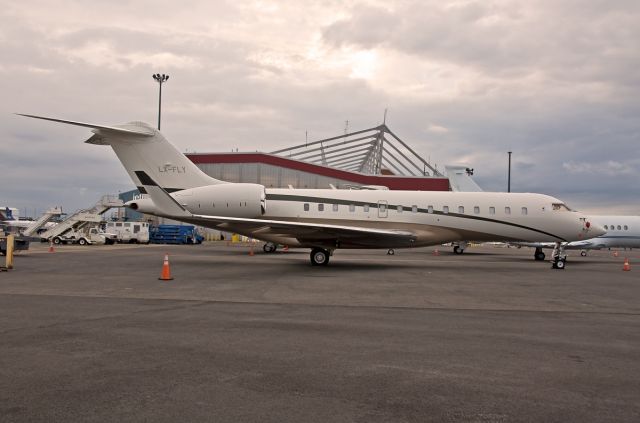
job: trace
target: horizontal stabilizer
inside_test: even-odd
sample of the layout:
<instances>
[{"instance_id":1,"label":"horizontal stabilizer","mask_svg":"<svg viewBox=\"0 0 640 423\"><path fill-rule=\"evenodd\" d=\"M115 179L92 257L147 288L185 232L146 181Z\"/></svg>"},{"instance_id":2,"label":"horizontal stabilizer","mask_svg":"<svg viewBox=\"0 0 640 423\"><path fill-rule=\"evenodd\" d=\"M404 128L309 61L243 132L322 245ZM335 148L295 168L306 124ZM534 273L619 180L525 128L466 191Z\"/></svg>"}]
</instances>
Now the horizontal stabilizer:
<instances>
[{"instance_id":1,"label":"horizontal stabilizer","mask_svg":"<svg viewBox=\"0 0 640 423\"><path fill-rule=\"evenodd\" d=\"M118 133L132 135L153 136L154 132L148 128L141 126L131 129L131 125L127 125L128 128L113 126L98 125L96 124L73 121L59 119L47 117L26 114L16 113L17 115L27 117L44 120L61 123L88 128L108 131L112 131Z\"/></svg>"}]
</instances>

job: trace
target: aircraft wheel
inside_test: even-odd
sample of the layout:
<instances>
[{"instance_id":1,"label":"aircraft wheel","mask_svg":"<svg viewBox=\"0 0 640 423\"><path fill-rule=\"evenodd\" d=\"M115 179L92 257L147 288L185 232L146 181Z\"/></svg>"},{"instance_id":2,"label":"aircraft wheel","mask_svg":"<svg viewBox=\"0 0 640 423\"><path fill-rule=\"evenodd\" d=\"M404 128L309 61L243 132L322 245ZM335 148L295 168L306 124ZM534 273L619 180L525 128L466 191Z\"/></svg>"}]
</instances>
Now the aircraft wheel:
<instances>
[{"instance_id":1,"label":"aircraft wheel","mask_svg":"<svg viewBox=\"0 0 640 423\"><path fill-rule=\"evenodd\" d=\"M272 243L265 243L263 247L263 251L266 253L272 253L276 251L276 245Z\"/></svg>"},{"instance_id":2,"label":"aircraft wheel","mask_svg":"<svg viewBox=\"0 0 640 423\"><path fill-rule=\"evenodd\" d=\"M454 249L453 250L455 254L463 254L464 250L465 249L460 248L460 246L454 246Z\"/></svg>"},{"instance_id":3,"label":"aircraft wheel","mask_svg":"<svg viewBox=\"0 0 640 423\"><path fill-rule=\"evenodd\" d=\"M395 250L394 249L390 249L387 251L387 255L393 255L395 254Z\"/></svg>"},{"instance_id":4,"label":"aircraft wheel","mask_svg":"<svg viewBox=\"0 0 640 423\"><path fill-rule=\"evenodd\" d=\"M587 256L587 252L585 251L581 251L581 253L580 253L582 257L583 257Z\"/></svg>"},{"instance_id":5,"label":"aircraft wheel","mask_svg":"<svg viewBox=\"0 0 640 423\"><path fill-rule=\"evenodd\" d=\"M558 259L553 262L552 267L554 269L564 270L565 268L565 259Z\"/></svg>"},{"instance_id":6,"label":"aircraft wheel","mask_svg":"<svg viewBox=\"0 0 640 423\"><path fill-rule=\"evenodd\" d=\"M536 261L543 261L545 258L545 253L541 251L537 251L534 253L534 257Z\"/></svg>"},{"instance_id":7,"label":"aircraft wheel","mask_svg":"<svg viewBox=\"0 0 640 423\"><path fill-rule=\"evenodd\" d=\"M312 265L317 266L325 266L328 264L330 255L329 251L319 248L314 248L311 252L310 257Z\"/></svg>"}]
</instances>

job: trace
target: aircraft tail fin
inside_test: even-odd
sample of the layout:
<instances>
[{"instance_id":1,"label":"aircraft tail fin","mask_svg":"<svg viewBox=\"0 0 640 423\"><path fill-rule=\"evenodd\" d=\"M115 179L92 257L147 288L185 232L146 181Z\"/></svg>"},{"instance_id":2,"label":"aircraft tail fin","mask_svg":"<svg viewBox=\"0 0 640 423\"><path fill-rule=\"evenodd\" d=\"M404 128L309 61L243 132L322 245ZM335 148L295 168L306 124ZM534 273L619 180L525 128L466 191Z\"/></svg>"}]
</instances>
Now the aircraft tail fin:
<instances>
[{"instance_id":1,"label":"aircraft tail fin","mask_svg":"<svg viewBox=\"0 0 640 423\"><path fill-rule=\"evenodd\" d=\"M147 192L136 171L144 171L162 188L168 192L172 192L202 186L224 183L207 175L202 171L163 136L160 131L143 122L132 122L121 125L109 126L24 114L17 114L22 116L82 127L90 128L94 134L85 142L97 145L110 145L141 193Z\"/></svg>"},{"instance_id":2,"label":"aircraft tail fin","mask_svg":"<svg viewBox=\"0 0 640 423\"><path fill-rule=\"evenodd\" d=\"M13 215L12 210L8 207L6 207L4 211L4 216L1 216L0 214L0 217L3 217L3 220L11 221L16 220L14 216Z\"/></svg>"}]
</instances>

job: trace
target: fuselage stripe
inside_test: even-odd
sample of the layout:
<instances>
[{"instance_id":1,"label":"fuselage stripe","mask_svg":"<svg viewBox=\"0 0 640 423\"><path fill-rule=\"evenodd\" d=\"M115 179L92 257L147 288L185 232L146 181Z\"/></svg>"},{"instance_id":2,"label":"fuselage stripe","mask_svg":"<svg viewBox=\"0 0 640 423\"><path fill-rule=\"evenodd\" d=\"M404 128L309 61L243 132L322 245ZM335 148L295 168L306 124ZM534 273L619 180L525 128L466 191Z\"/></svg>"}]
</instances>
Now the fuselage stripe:
<instances>
[{"instance_id":1,"label":"fuselage stripe","mask_svg":"<svg viewBox=\"0 0 640 423\"><path fill-rule=\"evenodd\" d=\"M372 208L378 208L379 203L375 202L368 202L330 198L317 197L293 195L273 194L266 193L266 200L306 203L323 203L345 205L363 206L367 205ZM482 221L506 225L536 232L553 237L561 241L566 242L564 238L558 236L535 228L515 223L494 219L484 217L450 212L446 213L433 209L432 213L423 208L417 208L418 213L430 214ZM392 208L395 209L401 205L389 204L385 201L384 205L388 210ZM412 211L412 207L402 206L403 211Z\"/></svg>"}]
</instances>

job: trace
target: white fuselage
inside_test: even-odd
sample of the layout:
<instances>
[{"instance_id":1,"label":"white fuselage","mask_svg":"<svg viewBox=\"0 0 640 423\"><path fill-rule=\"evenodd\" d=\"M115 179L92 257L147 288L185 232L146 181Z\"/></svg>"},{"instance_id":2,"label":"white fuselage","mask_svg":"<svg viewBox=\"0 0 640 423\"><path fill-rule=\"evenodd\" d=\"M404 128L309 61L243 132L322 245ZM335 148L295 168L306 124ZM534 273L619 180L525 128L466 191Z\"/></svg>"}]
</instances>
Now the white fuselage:
<instances>
[{"instance_id":1,"label":"white fuselage","mask_svg":"<svg viewBox=\"0 0 640 423\"><path fill-rule=\"evenodd\" d=\"M584 215L569 210L557 199L541 194L515 193L511 194L480 192L471 193L461 192L364 190L266 189L266 206L264 214L246 217L274 220L405 230L415 233L416 239L409 245L395 245L395 247L432 245L464 239L475 241L514 241L519 240L555 242L560 241L582 240L594 236L593 231L588 229ZM238 210L226 214L230 207L247 204L240 193L238 197L223 202L211 197L173 193L174 198L193 214L220 216L238 216ZM243 233L250 236L290 245L300 245L295 239L279 237L275 234ZM349 248L348 243L342 243L341 248ZM243 234L242 228L232 228L238 232Z\"/></svg>"},{"instance_id":2,"label":"white fuselage","mask_svg":"<svg viewBox=\"0 0 640 423\"><path fill-rule=\"evenodd\" d=\"M593 215L592 220L604 228L608 233L579 243L578 247L584 249L615 248L640 248L640 216L621 216L623 215L599 216Z\"/></svg>"}]
</instances>

